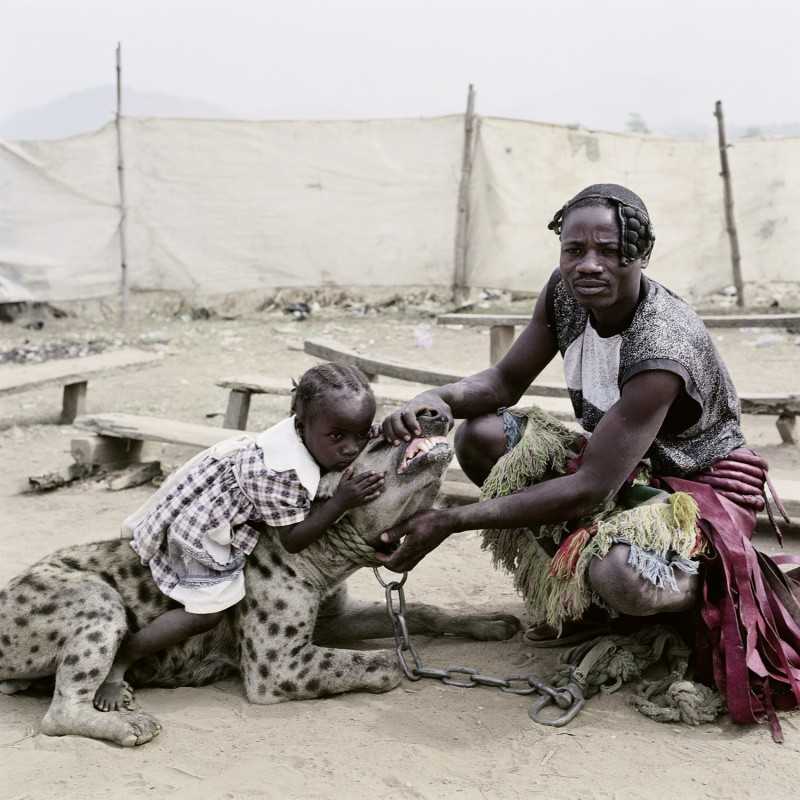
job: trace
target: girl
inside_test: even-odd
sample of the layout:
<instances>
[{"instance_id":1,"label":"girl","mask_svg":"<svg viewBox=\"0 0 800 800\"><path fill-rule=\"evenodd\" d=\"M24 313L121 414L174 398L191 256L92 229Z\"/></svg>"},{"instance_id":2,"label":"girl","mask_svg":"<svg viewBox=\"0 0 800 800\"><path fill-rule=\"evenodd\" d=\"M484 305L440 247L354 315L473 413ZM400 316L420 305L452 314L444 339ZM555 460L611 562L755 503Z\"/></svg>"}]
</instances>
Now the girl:
<instances>
[{"instance_id":1,"label":"girl","mask_svg":"<svg viewBox=\"0 0 800 800\"><path fill-rule=\"evenodd\" d=\"M284 548L293 554L313 544L339 516L349 509L375 499L383 489L384 475L370 471L355 476L351 465L375 431L372 424L376 408L373 394L364 373L354 367L325 363L306 371L296 386L292 407L293 415L254 437L231 438L199 454L173 475L145 505L126 520L122 528L163 593L184 607L164 612L139 631L128 635L119 648L111 671L95 695L94 706L101 711L115 710L129 703L131 693L123 677L133 662L215 628L226 610L245 597L244 562L257 543L258 529L265 524L277 530ZM322 473L342 469L344 473L334 496L311 508Z\"/></svg>"}]
</instances>

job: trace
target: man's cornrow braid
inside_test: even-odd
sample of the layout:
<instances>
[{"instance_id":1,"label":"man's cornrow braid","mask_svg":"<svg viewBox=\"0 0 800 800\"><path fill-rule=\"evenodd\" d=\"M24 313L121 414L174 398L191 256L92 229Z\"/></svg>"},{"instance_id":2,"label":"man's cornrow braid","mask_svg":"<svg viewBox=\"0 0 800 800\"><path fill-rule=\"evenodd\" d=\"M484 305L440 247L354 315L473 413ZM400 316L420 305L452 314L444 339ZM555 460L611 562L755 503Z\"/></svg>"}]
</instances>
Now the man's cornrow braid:
<instances>
[{"instance_id":1,"label":"man's cornrow braid","mask_svg":"<svg viewBox=\"0 0 800 800\"><path fill-rule=\"evenodd\" d=\"M573 200L558 209L546 227L560 237L566 213L574 208L600 202L616 209L620 232L620 261L624 264L628 264L640 258L645 259L649 258L656 240L655 230L648 214L640 209L630 205L615 197L599 195L587 195Z\"/></svg>"},{"instance_id":2,"label":"man's cornrow braid","mask_svg":"<svg viewBox=\"0 0 800 800\"><path fill-rule=\"evenodd\" d=\"M638 259L647 259L652 251L655 240L654 228L647 214L636 208L617 202L617 210L620 221L621 236L622 264L628 264Z\"/></svg>"}]
</instances>

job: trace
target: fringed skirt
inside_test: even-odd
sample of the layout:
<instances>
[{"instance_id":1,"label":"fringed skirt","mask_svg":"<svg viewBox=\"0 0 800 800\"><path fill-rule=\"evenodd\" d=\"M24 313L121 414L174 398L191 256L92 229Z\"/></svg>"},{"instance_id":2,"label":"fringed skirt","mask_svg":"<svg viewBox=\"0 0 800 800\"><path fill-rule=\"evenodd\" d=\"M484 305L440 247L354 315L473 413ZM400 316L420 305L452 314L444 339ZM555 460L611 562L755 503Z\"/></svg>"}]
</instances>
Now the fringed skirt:
<instances>
[{"instance_id":1,"label":"fringed skirt","mask_svg":"<svg viewBox=\"0 0 800 800\"><path fill-rule=\"evenodd\" d=\"M587 577L590 559L604 557L616 542L630 545L629 564L646 580L666 590L676 589L675 570L696 574L702 564L703 593L697 628L696 658L700 672L724 694L733 720L739 722L770 722L775 739L781 734L774 708L796 708L800 703L800 585L782 572L773 560L755 550L750 542L758 506L751 494L743 496L700 476L695 480L656 477L642 464L614 499L585 518L531 529L485 530L482 546L492 552L494 563L510 572L534 622L546 622L558 630L566 622L580 619L592 603L604 604L593 593ZM510 450L497 463L482 488L482 499L508 495L542 481L576 471L586 439L535 407L526 410L502 411ZM759 465L761 487L766 477L766 465L754 456Z\"/></svg>"}]
</instances>

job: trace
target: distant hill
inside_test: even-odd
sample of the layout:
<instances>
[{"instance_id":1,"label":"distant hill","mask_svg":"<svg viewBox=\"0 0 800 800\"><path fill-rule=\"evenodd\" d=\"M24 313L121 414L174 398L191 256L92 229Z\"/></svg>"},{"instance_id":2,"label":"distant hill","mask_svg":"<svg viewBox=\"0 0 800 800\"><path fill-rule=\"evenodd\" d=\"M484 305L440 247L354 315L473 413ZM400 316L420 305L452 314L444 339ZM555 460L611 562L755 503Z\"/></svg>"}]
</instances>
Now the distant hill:
<instances>
[{"instance_id":1,"label":"distant hill","mask_svg":"<svg viewBox=\"0 0 800 800\"><path fill-rule=\"evenodd\" d=\"M0 120L0 139L58 139L97 129L113 119L116 105L115 86L107 85L84 90L54 100L44 105L13 114ZM141 92L129 87L123 87L123 114L136 116L207 118L232 119L242 116L197 99L152 92ZM768 137L800 136L800 123L744 125L729 121L726 126L729 139L763 136ZM653 134L684 138L716 138L716 127L712 119L702 125L676 120L653 130Z\"/></svg>"},{"instance_id":2,"label":"distant hill","mask_svg":"<svg viewBox=\"0 0 800 800\"><path fill-rule=\"evenodd\" d=\"M13 139L55 139L67 137L98 128L114 118L116 103L116 91L114 86L108 85L88 89L56 99L44 105L17 113L0 120L0 138ZM133 116L228 118L235 116L230 112L200 100L158 93L142 92L123 86L123 113Z\"/></svg>"}]
</instances>

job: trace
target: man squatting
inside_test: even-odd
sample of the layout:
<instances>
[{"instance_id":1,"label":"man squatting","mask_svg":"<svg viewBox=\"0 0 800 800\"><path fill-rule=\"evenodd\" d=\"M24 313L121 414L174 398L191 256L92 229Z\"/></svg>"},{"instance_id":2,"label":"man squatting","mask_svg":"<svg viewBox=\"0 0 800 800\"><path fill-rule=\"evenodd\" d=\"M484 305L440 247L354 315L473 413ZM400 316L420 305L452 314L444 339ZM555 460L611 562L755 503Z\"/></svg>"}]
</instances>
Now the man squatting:
<instances>
[{"instance_id":1,"label":"man squatting","mask_svg":"<svg viewBox=\"0 0 800 800\"><path fill-rule=\"evenodd\" d=\"M390 570L407 571L454 532L480 529L528 536L537 531L543 567L529 569L522 587L535 621L549 622L555 636L598 613L644 617L671 611L694 614L696 673L723 693L734 722L770 721L775 736L780 732L774 709L797 707L800 698L800 569L786 575L750 543L758 511L765 508L766 462L745 446L734 385L702 321L684 301L645 274L655 241L653 224L643 200L625 187L605 183L586 188L557 211L549 226L560 238L560 264L539 295L531 320L500 363L457 382L423 392L383 421L383 435L395 445L418 433L417 414L425 410L465 420L455 433L456 453L466 475L483 489L482 503L424 511L384 534L385 544L399 547L383 559ZM536 410L510 409L559 351L563 357L566 382L576 417L589 436L577 436ZM529 475L523 485L500 486L518 453L534 453L538 434L555 431L552 447L565 451L544 475L520 457L513 466ZM504 559L511 569L520 562L518 541Z\"/></svg>"}]
</instances>

